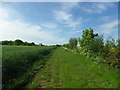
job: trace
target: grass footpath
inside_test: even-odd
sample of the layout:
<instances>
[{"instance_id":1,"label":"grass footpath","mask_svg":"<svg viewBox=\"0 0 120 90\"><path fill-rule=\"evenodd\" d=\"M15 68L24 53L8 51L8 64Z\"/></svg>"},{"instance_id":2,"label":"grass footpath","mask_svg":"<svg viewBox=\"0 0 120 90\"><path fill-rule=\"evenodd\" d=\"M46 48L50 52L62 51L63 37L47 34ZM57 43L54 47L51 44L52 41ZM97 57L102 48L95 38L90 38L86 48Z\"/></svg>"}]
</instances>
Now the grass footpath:
<instances>
[{"instance_id":1,"label":"grass footpath","mask_svg":"<svg viewBox=\"0 0 120 90\"><path fill-rule=\"evenodd\" d=\"M58 48L54 51L53 52L51 57L50 57L46 63L45 67L39 71L38 72L35 76L25 87L26 88L117 88L118 84L118 70L115 68L110 68L108 65L104 64L97 64L97 63L92 61L92 58L87 58L86 56L78 54L76 54L70 51L68 51L62 48Z\"/></svg>"}]
</instances>

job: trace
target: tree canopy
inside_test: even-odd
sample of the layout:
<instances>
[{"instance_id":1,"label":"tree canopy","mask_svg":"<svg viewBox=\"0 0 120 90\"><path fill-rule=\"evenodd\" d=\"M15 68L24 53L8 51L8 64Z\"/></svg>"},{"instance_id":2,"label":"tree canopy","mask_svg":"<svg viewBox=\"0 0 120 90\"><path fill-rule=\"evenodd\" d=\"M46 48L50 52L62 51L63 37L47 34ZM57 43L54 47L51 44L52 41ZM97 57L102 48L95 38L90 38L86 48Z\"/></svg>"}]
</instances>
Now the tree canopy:
<instances>
[{"instance_id":1,"label":"tree canopy","mask_svg":"<svg viewBox=\"0 0 120 90\"><path fill-rule=\"evenodd\" d=\"M71 38L69 41L69 48L71 49L75 49L77 45L78 41L78 39L76 38Z\"/></svg>"}]
</instances>

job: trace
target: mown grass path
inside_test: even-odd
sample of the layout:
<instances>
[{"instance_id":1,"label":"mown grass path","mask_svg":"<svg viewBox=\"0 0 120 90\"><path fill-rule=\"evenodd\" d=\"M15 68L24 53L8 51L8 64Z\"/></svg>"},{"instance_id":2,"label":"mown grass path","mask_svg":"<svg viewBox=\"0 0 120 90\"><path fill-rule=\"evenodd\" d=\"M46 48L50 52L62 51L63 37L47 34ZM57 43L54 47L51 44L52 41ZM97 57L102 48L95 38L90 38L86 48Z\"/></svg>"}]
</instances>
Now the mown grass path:
<instances>
[{"instance_id":1,"label":"mown grass path","mask_svg":"<svg viewBox=\"0 0 120 90\"><path fill-rule=\"evenodd\" d=\"M111 68L107 65L103 64L97 64L97 63L92 61L92 58L87 58L86 56L78 54L76 54L73 52L66 50L62 48L57 48L52 54L51 56L46 63L45 67L38 72L35 76L33 80L25 87L28 88L117 88L118 82L118 70L114 68L109 69Z\"/></svg>"}]
</instances>

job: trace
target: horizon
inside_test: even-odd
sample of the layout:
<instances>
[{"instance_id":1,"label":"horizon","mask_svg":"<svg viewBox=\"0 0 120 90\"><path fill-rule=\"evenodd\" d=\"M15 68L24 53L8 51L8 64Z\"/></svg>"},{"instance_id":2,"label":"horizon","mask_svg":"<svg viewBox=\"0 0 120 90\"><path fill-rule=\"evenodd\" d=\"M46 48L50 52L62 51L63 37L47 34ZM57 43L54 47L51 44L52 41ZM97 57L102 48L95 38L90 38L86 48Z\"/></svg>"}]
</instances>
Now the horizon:
<instances>
[{"instance_id":1,"label":"horizon","mask_svg":"<svg viewBox=\"0 0 120 90\"><path fill-rule=\"evenodd\" d=\"M112 36L116 41L118 38L118 3L116 2L8 2L3 2L2 4L2 8L0 8L0 28L1 26L0 32L2 32L2 36L0 37L0 41L7 40L13 40L11 41L18 39L23 40L21 41L33 42L37 44L42 43L45 45L50 45L63 44L67 43L70 38L77 37L75 38L81 37L82 33L83 30L91 28L95 31L93 33L104 34L104 39L107 39L108 36Z\"/></svg>"}]
</instances>

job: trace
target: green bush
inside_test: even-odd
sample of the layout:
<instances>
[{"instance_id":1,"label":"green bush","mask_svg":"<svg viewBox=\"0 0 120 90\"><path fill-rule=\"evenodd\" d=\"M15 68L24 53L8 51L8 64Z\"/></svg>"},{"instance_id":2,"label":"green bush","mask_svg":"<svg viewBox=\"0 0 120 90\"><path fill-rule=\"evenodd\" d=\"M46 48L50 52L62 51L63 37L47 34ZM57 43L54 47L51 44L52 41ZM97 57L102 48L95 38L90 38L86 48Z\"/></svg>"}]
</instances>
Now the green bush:
<instances>
[{"instance_id":1,"label":"green bush","mask_svg":"<svg viewBox=\"0 0 120 90\"><path fill-rule=\"evenodd\" d=\"M105 46L104 44L103 54L102 55L105 60L105 62L106 62L111 65L114 66L118 65L118 55L119 57L118 53L119 49L118 51L118 47L115 41L112 37L109 37L106 41Z\"/></svg>"},{"instance_id":2,"label":"green bush","mask_svg":"<svg viewBox=\"0 0 120 90\"><path fill-rule=\"evenodd\" d=\"M120 41L119 39L117 44L116 41L111 37L109 37L105 42L103 39L103 35L94 34L93 29L89 28L91 29L87 29L83 31L83 33L82 38L79 38L79 42L82 49L80 50L79 51L79 52L84 54L90 57L97 57L95 58L99 57L104 59L100 62L104 62L109 64L114 67L114 66L118 66L119 68L120 64L120 55L119 57L120 53ZM77 51L78 53L78 50Z\"/></svg>"}]
</instances>

